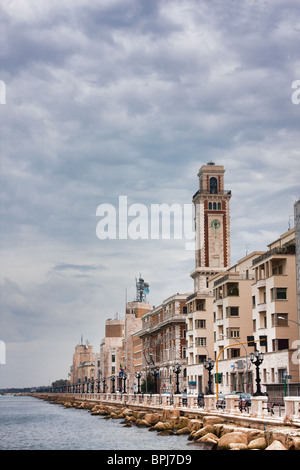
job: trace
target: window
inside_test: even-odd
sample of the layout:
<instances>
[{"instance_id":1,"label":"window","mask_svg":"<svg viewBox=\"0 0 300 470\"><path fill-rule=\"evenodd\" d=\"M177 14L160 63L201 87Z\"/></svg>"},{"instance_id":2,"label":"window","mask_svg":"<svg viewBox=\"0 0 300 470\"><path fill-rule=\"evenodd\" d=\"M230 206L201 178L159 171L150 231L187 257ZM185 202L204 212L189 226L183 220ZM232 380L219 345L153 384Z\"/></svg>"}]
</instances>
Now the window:
<instances>
[{"instance_id":1,"label":"window","mask_svg":"<svg viewBox=\"0 0 300 470\"><path fill-rule=\"evenodd\" d=\"M195 326L196 330L198 328L206 328L206 320L195 320Z\"/></svg>"},{"instance_id":2,"label":"window","mask_svg":"<svg viewBox=\"0 0 300 470\"><path fill-rule=\"evenodd\" d=\"M235 307L231 306L233 307L226 307L226 315L227 319L229 317L238 317L239 315L239 307Z\"/></svg>"},{"instance_id":3,"label":"window","mask_svg":"<svg viewBox=\"0 0 300 470\"><path fill-rule=\"evenodd\" d=\"M239 294L239 287L238 283L228 283L228 296L238 296Z\"/></svg>"},{"instance_id":4,"label":"window","mask_svg":"<svg viewBox=\"0 0 300 470\"><path fill-rule=\"evenodd\" d=\"M252 308L255 308L256 304L255 294L254 296L253 294L252 299Z\"/></svg>"},{"instance_id":5,"label":"window","mask_svg":"<svg viewBox=\"0 0 300 470\"><path fill-rule=\"evenodd\" d=\"M217 179L215 177L211 177L213 178L210 178L210 194L217 194L218 190L218 188Z\"/></svg>"},{"instance_id":6,"label":"window","mask_svg":"<svg viewBox=\"0 0 300 470\"><path fill-rule=\"evenodd\" d=\"M201 311L205 310L204 305L204 301L196 301L196 309L197 311Z\"/></svg>"},{"instance_id":7,"label":"window","mask_svg":"<svg viewBox=\"0 0 300 470\"><path fill-rule=\"evenodd\" d=\"M112 354L111 359L112 362L115 362L115 354Z\"/></svg>"},{"instance_id":8,"label":"window","mask_svg":"<svg viewBox=\"0 0 300 470\"><path fill-rule=\"evenodd\" d=\"M240 332L238 328L233 328L229 330L229 337L232 338L239 338L240 334Z\"/></svg>"},{"instance_id":9,"label":"window","mask_svg":"<svg viewBox=\"0 0 300 470\"><path fill-rule=\"evenodd\" d=\"M272 288L271 291L271 299L274 300L286 300L287 298L287 288L283 288L277 287L279 288Z\"/></svg>"},{"instance_id":10,"label":"window","mask_svg":"<svg viewBox=\"0 0 300 470\"><path fill-rule=\"evenodd\" d=\"M187 312L187 306L183 306L182 310L183 314L186 314Z\"/></svg>"},{"instance_id":11,"label":"window","mask_svg":"<svg viewBox=\"0 0 300 470\"><path fill-rule=\"evenodd\" d=\"M195 342L196 346L206 346L206 337L197 337L196 339L195 337Z\"/></svg>"}]
</instances>

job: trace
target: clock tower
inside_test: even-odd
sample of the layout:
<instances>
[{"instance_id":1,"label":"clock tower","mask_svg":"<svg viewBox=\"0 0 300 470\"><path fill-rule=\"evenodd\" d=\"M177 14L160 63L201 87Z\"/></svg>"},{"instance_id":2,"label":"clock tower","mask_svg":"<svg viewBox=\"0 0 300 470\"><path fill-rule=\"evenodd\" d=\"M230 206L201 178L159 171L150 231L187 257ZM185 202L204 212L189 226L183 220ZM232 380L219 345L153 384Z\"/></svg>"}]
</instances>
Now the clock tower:
<instances>
[{"instance_id":1,"label":"clock tower","mask_svg":"<svg viewBox=\"0 0 300 470\"><path fill-rule=\"evenodd\" d=\"M193 202L195 206L195 230L196 234L195 249L195 268L190 275L194 280L194 288L195 292L207 292L207 282L208 278L220 272L227 270L230 266L230 213L229 204L231 196L231 191L224 190L224 175L225 171L223 165L216 165L212 161L201 167L198 174L199 180L199 190L193 195Z\"/></svg>"}]
</instances>

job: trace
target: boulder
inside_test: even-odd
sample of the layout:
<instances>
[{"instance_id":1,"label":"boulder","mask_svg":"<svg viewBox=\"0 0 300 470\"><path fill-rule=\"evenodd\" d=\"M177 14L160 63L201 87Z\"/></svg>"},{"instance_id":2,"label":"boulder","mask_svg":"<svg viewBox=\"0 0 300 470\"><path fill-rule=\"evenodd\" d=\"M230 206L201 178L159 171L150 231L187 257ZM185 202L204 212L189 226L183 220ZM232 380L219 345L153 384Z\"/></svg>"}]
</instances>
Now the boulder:
<instances>
[{"instance_id":1,"label":"boulder","mask_svg":"<svg viewBox=\"0 0 300 470\"><path fill-rule=\"evenodd\" d=\"M253 450L256 449L261 450L265 450L267 446L267 443L265 438L263 437L258 437L260 438L253 439L253 440L249 442L248 447L249 450Z\"/></svg>"},{"instance_id":2,"label":"boulder","mask_svg":"<svg viewBox=\"0 0 300 470\"><path fill-rule=\"evenodd\" d=\"M270 451L277 450L287 450L281 442L277 440L275 440L264 450L272 450Z\"/></svg>"},{"instance_id":3,"label":"boulder","mask_svg":"<svg viewBox=\"0 0 300 470\"><path fill-rule=\"evenodd\" d=\"M219 439L218 438L217 436L212 433L207 433L207 434L203 436L199 439L198 438L197 442L210 442L217 443Z\"/></svg>"},{"instance_id":4,"label":"boulder","mask_svg":"<svg viewBox=\"0 0 300 470\"><path fill-rule=\"evenodd\" d=\"M155 425L156 424L160 421L160 415L155 413L149 413L151 414L147 414L144 416L144 420L151 426Z\"/></svg>"},{"instance_id":5,"label":"boulder","mask_svg":"<svg viewBox=\"0 0 300 470\"><path fill-rule=\"evenodd\" d=\"M296 436L297 437L292 437L290 442L290 446L289 449L294 450L300 450L300 437Z\"/></svg>"},{"instance_id":6,"label":"boulder","mask_svg":"<svg viewBox=\"0 0 300 470\"><path fill-rule=\"evenodd\" d=\"M189 426L191 432L193 431L197 431L203 427L203 422L197 419L190 419L189 423L188 427Z\"/></svg>"},{"instance_id":7,"label":"boulder","mask_svg":"<svg viewBox=\"0 0 300 470\"><path fill-rule=\"evenodd\" d=\"M141 428L144 427L148 427L150 426L148 422L144 419L137 419L136 422L136 426Z\"/></svg>"},{"instance_id":8,"label":"boulder","mask_svg":"<svg viewBox=\"0 0 300 470\"><path fill-rule=\"evenodd\" d=\"M207 434L210 433L214 434L214 429L212 425L208 425L200 429L193 434L194 440L197 440Z\"/></svg>"},{"instance_id":9,"label":"boulder","mask_svg":"<svg viewBox=\"0 0 300 470\"><path fill-rule=\"evenodd\" d=\"M216 424L220 424L225 422L224 418L223 418L219 416L204 416L203 419L203 426L205 426L209 424L211 425Z\"/></svg>"},{"instance_id":10,"label":"boulder","mask_svg":"<svg viewBox=\"0 0 300 470\"><path fill-rule=\"evenodd\" d=\"M161 421L159 422L153 426L153 429L155 429L159 431L167 430L171 430L173 429L171 423L167 422L161 422Z\"/></svg>"},{"instance_id":11,"label":"boulder","mask_svg":"<svg viewBox=\"0 0 300 470\"><path fill-rule=\"evenodd\" d=\"M190 434L190 430L189 427L183 427L185 428L181 428L177 430L176 434L179 435L186 434Z\"/></svg>"},{"instance_id":12,"label":"boulder","mask_svg":"<svg viewBox=\"0 0 300 470\"><path fill-rule=\"evenodd\" d=\"M239 432L237 431L235 432L227 433L220 438L218 442L218 450L225 450L230 448L229 445L230 444L236 443L241 444L245 444L247 447L247 437L243 432Z\"/></svg>"},{"instance_id":13,"label":"boulder","mask_svg":"<svg viewBox=\"0 0 300 470\"><path fill-rule=\"evenodd\" d=\"M240 443L230 443L229 446L229 450L247 450L248 448L246 444Z\"/></svg>"}]
</instances>

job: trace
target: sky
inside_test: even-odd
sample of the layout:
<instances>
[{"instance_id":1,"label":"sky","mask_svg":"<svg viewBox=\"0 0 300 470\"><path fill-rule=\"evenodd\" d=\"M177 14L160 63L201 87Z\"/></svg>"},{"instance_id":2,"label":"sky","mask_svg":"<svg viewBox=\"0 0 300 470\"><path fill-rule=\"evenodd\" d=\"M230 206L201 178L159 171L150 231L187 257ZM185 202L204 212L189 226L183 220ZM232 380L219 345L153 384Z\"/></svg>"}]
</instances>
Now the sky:
<instances>
[{"instance_id":1,"label":"sky","mask_svg":"<svg viewBox=\"0 0 300 470\"><path fill-rule=\"evenodd\" d=\"M135 279L141 275L150 284L149 303L156 306L172 294L194 291L190 273L194 267L194 252L187 249L185 238L100 239L97 227L101 219L98 208L108 203L119 214L119 196L125 197L133 215L137 204L149 210L152 204L190 206L198 185L197 174L201 166L211 161L225 167L225 189L231 190L231 265L251 251L267 249L267 245L293 226L294 203L299 199L300 164L300 106L294 81L300 80L300 4L297 0L52 0L2 0L0 8L1 49L0 56L1 101L0 108L0 339L2 347L2 363L0 367L0 388L48 385L56 379L67 378L75 347L84 338L98 353L107 318L124 317L125 302L135 299Z\"/></svg>"}]
</instances>

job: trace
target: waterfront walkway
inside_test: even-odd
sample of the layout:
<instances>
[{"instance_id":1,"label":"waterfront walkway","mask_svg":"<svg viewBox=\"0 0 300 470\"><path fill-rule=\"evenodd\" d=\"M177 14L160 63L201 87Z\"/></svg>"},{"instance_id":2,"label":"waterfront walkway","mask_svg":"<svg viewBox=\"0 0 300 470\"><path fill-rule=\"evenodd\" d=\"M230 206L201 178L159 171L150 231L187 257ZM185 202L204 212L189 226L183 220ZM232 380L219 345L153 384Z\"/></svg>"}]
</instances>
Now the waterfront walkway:
<instances>
[{"instance_id":1,"label":"waterfront walkway","mask_svg":"<svg viewBox=\"0 0 300 470\"><path fill-rule=\"evenodd\" d=\"M300 397L284 397L280 403L271 402L267 396L251 397L251 407L240 409L239 399L239 395L229 395L225 396L225 401L221 407L217 395L205 395L203 399L199 402L198 397L193 395L184 396L180 394L176 395L162 394L164 395L148 394L102 393L62 393L61 396L73 398L77 400L99 402L105 404L117 404L125 406L133 406L146 409L178 409L184 414L188 413L193 414L216 414L233 421L245 421L276 426L281 425L290 425L296 427L300 427Z\"/></svg>"}]
</instances>

